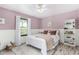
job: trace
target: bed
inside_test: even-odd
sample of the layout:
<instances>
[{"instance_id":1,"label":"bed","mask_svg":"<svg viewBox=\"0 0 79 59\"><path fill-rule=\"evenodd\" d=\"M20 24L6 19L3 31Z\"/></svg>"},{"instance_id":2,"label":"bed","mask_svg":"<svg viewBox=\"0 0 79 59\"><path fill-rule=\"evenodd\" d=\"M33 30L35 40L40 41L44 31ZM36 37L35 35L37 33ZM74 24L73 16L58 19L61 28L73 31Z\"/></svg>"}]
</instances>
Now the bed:
<instances>
[{"instance_id":1,"label":"bed","mask_svg":"<svg viewBox=\"0 0 79 59\"><path fill-rule=\"evenodd\" d=\"M29 45L31 45L37 48L41 49L41 53L44 55L47 55L47 51L51 49L53 49L57 46L59 42L59 37L58 32L57 30L55 35L45 34L41 34L29 35L27 38L26 44Z\"/></svg>"}]
</instances>

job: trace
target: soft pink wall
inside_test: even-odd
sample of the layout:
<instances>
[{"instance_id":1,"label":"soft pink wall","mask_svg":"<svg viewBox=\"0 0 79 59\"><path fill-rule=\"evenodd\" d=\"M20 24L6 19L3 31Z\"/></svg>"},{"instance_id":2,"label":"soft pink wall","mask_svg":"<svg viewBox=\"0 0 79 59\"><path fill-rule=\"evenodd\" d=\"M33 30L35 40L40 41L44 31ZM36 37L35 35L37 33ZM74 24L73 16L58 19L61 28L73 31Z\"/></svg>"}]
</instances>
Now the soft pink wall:
<instances>
[{"instance_id":1,"label":"soft pink wall","mask_svg":"<svg viewBox=\"0 0 79 59\"><path fill-rule=\"evenodd\" d=\"M16 25L15 18L17 15L25 17L27 17L31 18L32 22L31 20L32 24L32 26L31 24L32 28L38 29L41 28L41 27L45 29L46 27L47 29L47 26L48 22L52 22L52 28L61 29L64 27L64 22L67 18L68 19L74 18L79 20L79 10L77 10L65 13L57 15L51 16L41 19L31 16L27 15L17 12L5 9L0 7L0 17L7 19L5 20L5 24L0 24L0 29L15 29Z\"/></svg>"},{"instance_id":2,"label":"soft pink wall","mask_svg":"<svg viewBox=\"0 0 79 59\"><path fill-rule=\"evenodd\" d=\"M78 17L79 19L79 10L74 10L76 11L67 12L62 14L51 16L47 17L42 19L42 28L47 28L48 21L49 22L53 23L52 24L52 28L56 29L60 29L64 28L64 23L66 19L73 19L74 18L79 20Z\"/></svg>"},{"instance_id":3,"label":"soft pink wall","mask_svg":"<svg viewBox=\"0 0 79 59\"><path fill-rule=\"evenodd\" d=\"M41 23L41 20L38 18L31 16L27 15L17 12L5 9L0 7L0 18L3 17L1 18L5 18L5 24L0 24L0 29L15 29L16 27L15 17L18 15L19 16L21 16L31 18L32 22L31 20L32 24L32 28L36 28L37 29L41 27L39 24Z\"/></svg>"}]
</instances>

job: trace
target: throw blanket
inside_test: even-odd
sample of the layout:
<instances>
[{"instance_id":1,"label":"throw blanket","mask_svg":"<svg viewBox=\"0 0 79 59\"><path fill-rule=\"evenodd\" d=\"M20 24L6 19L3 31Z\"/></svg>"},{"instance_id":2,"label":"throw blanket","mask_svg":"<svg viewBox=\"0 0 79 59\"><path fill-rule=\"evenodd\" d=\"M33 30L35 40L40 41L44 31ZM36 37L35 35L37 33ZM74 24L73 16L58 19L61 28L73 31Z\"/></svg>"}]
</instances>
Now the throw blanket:
<instances>
[{"instance_id":1,"label":"throw blanket","mask_svg":"<svg viewBox=\"0 0 79 59\"><path fill-rule=\"evenodd\" d=\"M36 37L39 37L44 39L45 41L46 39L47 49L49 50L53 48L54 44L54 37L53 39L54 35L46 34L39 34L41 35L36 35Z\"/></svg>"}]
</instances>

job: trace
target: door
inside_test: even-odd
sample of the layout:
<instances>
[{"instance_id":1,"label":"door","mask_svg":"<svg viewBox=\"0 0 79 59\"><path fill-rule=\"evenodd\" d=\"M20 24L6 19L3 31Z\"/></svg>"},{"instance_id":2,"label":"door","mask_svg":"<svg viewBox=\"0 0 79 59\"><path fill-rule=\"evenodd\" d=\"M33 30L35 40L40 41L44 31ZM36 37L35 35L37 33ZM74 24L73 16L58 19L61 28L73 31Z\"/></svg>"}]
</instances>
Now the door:
<instances>
[{"instance_id":1,"label":"door","mask_svg":"<svg viewBox=\"0 0 79 59\"><path fill-rule=\"evenodd\" d=\"M20 16L16 16L16 43L17 45L21 45L21 44L26 42L27 40L26 39L27 35L30 35L31 33L30 31L31 27L31 20L29 18L25 18Z\"/></svg>"}]
</instances>

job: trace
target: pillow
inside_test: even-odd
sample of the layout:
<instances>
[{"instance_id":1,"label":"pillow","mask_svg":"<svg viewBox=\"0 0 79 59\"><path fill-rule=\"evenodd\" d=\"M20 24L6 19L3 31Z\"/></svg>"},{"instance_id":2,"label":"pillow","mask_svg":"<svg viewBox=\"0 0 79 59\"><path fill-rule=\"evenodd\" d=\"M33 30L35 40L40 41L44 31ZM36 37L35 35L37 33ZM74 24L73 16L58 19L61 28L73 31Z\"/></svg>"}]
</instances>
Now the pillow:
<instances>
[{"instance_id":1,"label":"pillow","mask_svg":"<svg viewBox=\"0 0 79 59\"><path fill-rule=\"evenodd\" d=\"M46 30L44 30L43 34L47 34L49 32Z\"/></svg>"},{"instance_id":2,"label":"pillow","mask_svg":"<svg viewBox=\"0 0 79 59\"><path fill-rule=\"evenodd\" d=\"M50 33L49 31L50 35L56 35L56 31L50 31Z\"/></svg>"}]
</instances>

